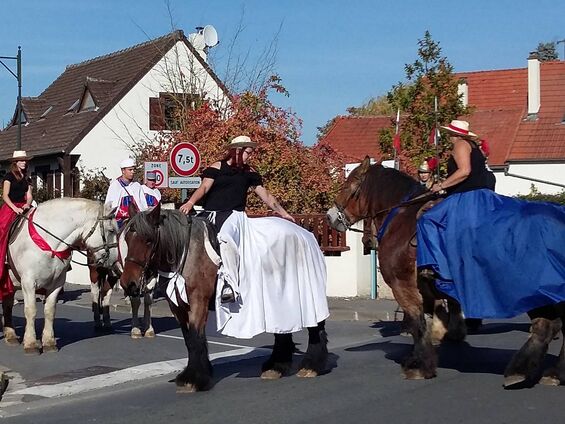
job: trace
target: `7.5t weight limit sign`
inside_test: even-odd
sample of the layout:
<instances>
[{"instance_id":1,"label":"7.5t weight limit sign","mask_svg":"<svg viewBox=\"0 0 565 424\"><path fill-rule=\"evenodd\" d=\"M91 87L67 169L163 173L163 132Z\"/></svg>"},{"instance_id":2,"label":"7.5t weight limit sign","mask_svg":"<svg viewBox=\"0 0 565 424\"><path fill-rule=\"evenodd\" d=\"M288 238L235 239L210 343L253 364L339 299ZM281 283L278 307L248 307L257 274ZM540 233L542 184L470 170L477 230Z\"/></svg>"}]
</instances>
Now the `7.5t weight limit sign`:
<instances>
[{"instance_id":1,"label":"7.5t weight limit sign","mask_svg":"<svg viewBox=\"0 0 565 424\"><path fill-rule=\"evenodd\" d=\"M200 164L200 155L198 149L192 143L179 143L172 148L170 155L170 165L174 172L180 176L190 176L198 171Z\"/></svg>"}]
</instances>

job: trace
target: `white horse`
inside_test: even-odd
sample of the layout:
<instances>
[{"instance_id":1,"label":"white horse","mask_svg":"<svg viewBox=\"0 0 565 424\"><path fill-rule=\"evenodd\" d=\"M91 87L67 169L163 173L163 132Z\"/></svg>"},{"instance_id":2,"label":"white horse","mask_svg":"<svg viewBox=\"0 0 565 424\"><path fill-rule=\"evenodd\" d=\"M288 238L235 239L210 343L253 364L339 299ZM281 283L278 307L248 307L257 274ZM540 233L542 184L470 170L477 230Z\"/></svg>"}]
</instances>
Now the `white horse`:
<instances>
[{"instance_id":1,"label":"white horse","mask_svg":"<svg viewBox=\"0 0 565 424\"><path fill-rule=\"evenodd\" d=\"M28 217L22 228L11 242L8 249L8 258L10 265L10 275L16 287L20 287L23 292L26 323L23 341L25 353L39 353L41 346L44 352L57 351L53 328L53 324L57 297L65 281L71 258L67 253L70 249L87 251L92 264L109 268L117 261L117 227L113 212L101 202L77 198L59 198L42 203ZM36 303L35 293L37 289L44 289L46 293L44 311L44 326L41 343L37 342L35 329ZM11 306L6 304L6 298L3 303L4 311L4 334L7 344L20 344L12 325ZM13 302L13 296L7 299Z\"/></svg>"}]
</instances>

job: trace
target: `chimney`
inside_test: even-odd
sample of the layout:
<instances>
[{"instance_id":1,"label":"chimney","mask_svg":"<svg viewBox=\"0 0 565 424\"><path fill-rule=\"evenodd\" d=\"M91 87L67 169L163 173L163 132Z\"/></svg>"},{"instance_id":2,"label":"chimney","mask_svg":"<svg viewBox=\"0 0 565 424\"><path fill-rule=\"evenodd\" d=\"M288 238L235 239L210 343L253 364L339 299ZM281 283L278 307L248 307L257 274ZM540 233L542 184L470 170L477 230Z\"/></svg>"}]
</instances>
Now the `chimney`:
<instances>
[{"instance_id":1,"label":"chimney","mask_svg":"<svg viewBox=\"0 0 565 424\"><path fill-rule=\"evenodd\" d=\"M458 85L458 93L462 106L467 107L468 105L468 88L467 81L463 78L459 84Z\"/></svg>"},{"instance_id":2,"label":"chimney","mask_svg":"<svg viewBox=\"0 0 565 424\"><path fill-rule=\"evenodd\" d=\"M540 64L539 57L537 52L531 52L528 58L528 119L536 119L541 105L540 72Z\"/></svg>"}]
</instances>

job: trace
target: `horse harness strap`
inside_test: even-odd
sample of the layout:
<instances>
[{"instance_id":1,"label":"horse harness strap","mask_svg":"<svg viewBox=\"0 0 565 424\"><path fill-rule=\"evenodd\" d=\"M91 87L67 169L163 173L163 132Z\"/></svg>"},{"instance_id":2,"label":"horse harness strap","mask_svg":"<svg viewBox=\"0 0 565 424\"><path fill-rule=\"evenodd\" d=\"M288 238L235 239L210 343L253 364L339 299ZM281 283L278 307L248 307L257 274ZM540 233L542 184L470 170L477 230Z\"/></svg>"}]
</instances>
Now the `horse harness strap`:
<instances>
[{"instance_id":1,"label":"horse harness strap","mask_svg":"<svg viewBox=\"0 0 565 424\"><path fill-rule=\"evenodd\" d=\"M419 196L413 199L410 199L414 190L411 190L408 194L404 196L399 205L395 206L396 207L391 208L377 232L376 237L378 243L380 243L388 227L392 221L399 211L400 207L406 206L410 205L409 200L412 201L421 197Z\"/></svg>"},{"instance_id":2,"label":"horse harness strap","mask_svg":"<svg viewBox=\"0 0 565 424\"><path fill-rule=\"evenodd\" d=\"M50 253L52 258L56 257L63 261L67 259L71 256L72 252L71 246L67 243L60 239L58 239L68 246L65 250L57 251L53 250L49 245L45 239L41 236L35 227L36 225L43 230L43 228L37 224L34 225L33 219L36 209L34 209L30 214L28 218L28 228L29 234L31 238L38 247L42 250Z\"/></svg>"}]
</instances>

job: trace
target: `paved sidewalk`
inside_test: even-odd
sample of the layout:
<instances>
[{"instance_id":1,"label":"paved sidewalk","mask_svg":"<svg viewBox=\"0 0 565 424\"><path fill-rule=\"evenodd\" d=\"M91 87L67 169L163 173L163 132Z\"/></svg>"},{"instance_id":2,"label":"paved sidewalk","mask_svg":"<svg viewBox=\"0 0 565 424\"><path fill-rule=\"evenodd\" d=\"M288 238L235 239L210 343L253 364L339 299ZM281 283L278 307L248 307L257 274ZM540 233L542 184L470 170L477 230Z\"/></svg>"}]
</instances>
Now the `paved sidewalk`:
<instances>
[{"instance_id":1,"label":"paved sidewalk","mask_svg":"<svg viewBox=\"0 0 565 424\"><path fill-rule=\"evenodd\" d=\"M397 302L385 299L372 299L365 297L354 297L344 298L330 297L328 300L330 311L330 316L329 320L338 321L368 321L373 322L402 320L402 312L399 312ZM91 304L90 286L72 284L66 283L64 294L60 297L59 302L66 302L75 303L81 306L90 308ZM123 291L119 290L112 295L111 304L111 309L117 311L128 313L130 312L130 307L123 295ZM152 311L154 316L172 316L167 303L163 297L159 297L155 299ZM21 292L17 292L16 298L21 300Z\"/></svg>"}]
</instances>

